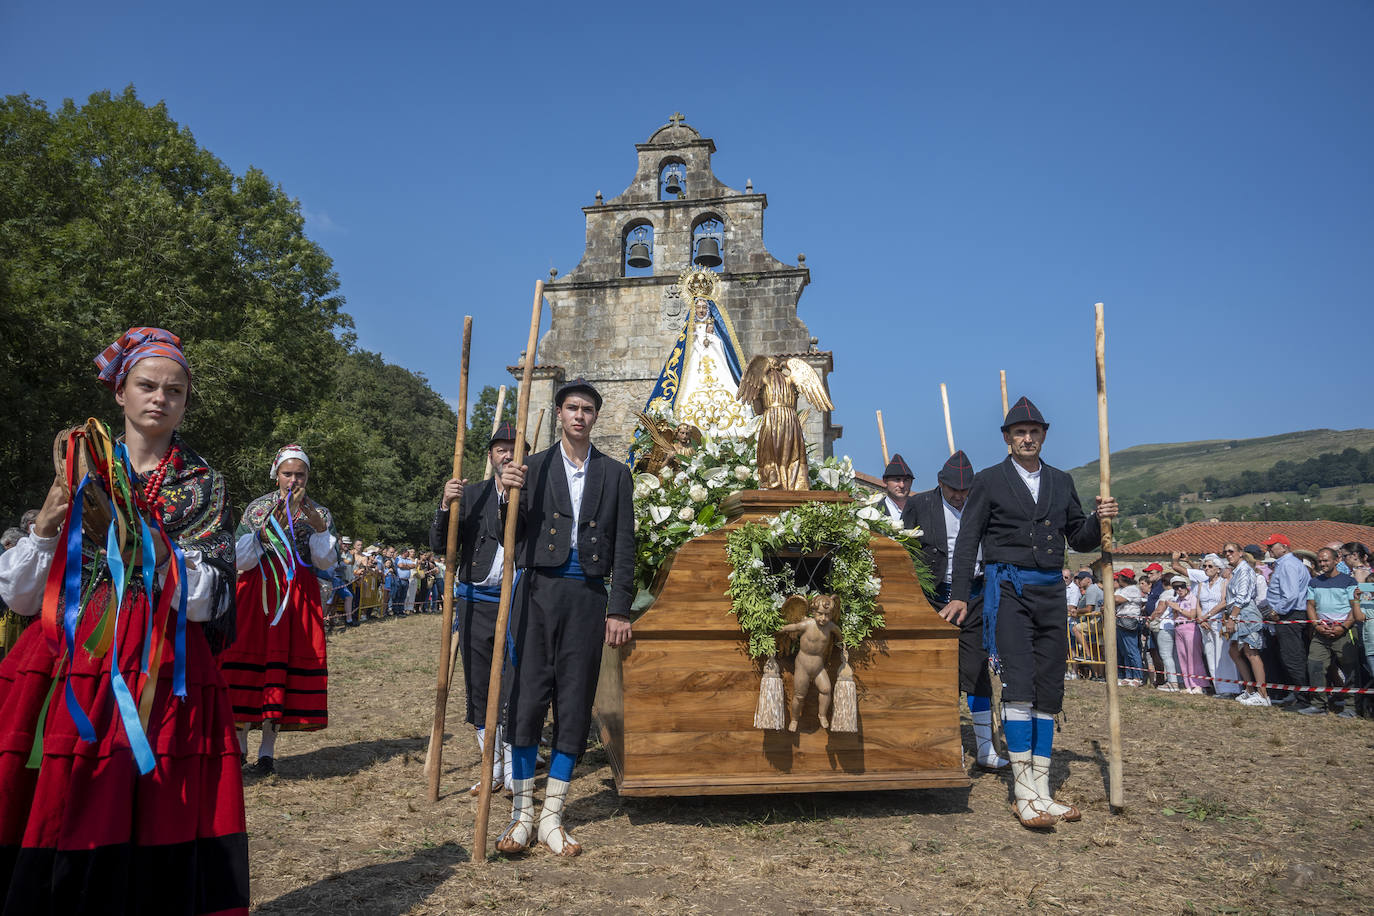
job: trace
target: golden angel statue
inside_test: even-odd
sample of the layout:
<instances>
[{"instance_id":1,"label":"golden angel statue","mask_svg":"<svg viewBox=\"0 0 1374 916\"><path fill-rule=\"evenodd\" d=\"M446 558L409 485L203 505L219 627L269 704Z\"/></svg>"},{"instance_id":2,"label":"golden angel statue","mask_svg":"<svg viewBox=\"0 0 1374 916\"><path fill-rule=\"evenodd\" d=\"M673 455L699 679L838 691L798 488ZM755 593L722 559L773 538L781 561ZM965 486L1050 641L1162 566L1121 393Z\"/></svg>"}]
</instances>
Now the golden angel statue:
<instances>
[{"instance_id":1,"label":"golden angel statue","mask_svg":"<svg viewBox=\"0 0 1374 916\"><path fill-rule=\"evenodd\" d=\"M751 405L753 410L761 419L758 436L757 463L761 489L809 490L809 475L805 441L797 409L799 390L818 409L832 411L833 407L821 379L810 365L798 357L767 356L759 355L751 360L741 380L736 396L737 400Z\"/></svg>"},{"instance_id":2,"label":"golden angel statue","mask_svg":"<svg viewBox=\"0 0 1374 916\"><path fill-rule=\"evenodd\" d=\"M679 423L675 428L665 419L651 417L647 413L641 412L638 419L653 441L653 447L641 457L636 467L637 471L656 474L666 466L672 466L680 463L691 455L704 439L700 429L690 423Z\"/></svg>"}]
</instances>

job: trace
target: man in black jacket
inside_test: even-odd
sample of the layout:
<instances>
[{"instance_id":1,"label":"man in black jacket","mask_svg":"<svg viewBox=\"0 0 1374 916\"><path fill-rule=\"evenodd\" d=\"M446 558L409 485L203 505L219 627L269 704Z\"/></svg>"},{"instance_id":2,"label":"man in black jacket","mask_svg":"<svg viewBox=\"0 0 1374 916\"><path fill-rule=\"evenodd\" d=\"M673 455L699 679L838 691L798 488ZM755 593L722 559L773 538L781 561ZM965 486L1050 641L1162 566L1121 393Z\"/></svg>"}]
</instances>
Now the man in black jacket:
<instances>
[{"instance_id":1,"label":"man in black jacket","mask_svg":"<svg viewBox=\"0 0 1374 916\"><path fill-rule=\"evenodd\" d=\"M960 530L963 511L974 476L973 468L962 449L949 458L937 475L937 488L908 496L902 516L903 528L920 528L923 559L933 578L934 588L927 596L938 612L950 599L953 547ZM985 769L994 770L1007 766L1008 761L997 754L993 741L992 724L992 693L987 654L982 637L982 602L983 576L980 561L976 565L969 603L969 612L960 625L959 652L959 679L961 691L966 692L976 741L976 763Z\"/></svg>"},{"instance_id":2,"label":"man in black jacket","mask_svg":"<svg viewBox=\"0 0 1374 916\"><path fill-rule=\"evenodd\" d=\"M631 474L626 466L593 447L589 437L602 405L602 396L581 377L561 387L554 398L562 431L560 440L519 467L512 462L501 471L505 487L521 487L516 565L523 571L512 620L515 663L507 699L507 732L511 741L515 792L510 824L498 840L497 849L505 854L524 851L537 839L558 856L577 856L582 847L562 825L562 814L574 764L584 750L603 646L620 647L633 636L629 615L634 592L634 542ZM533 813L535 751L550 704L554 715L553 747L543 808L535 831Z\"/></svg>"},{"instance_id":3,"label":"man in black jacket","mask_svg":"<svg viewBox=\"0 0 1374 916\"><path fill-rule=\"evenodd\" d=\"M430 547L439 556L446 551L451 502L460 498L456 571L457 597L453 626L459 635L460 653L464 673L467 703L466 721L475 727L479 754L485 742L485 717L496 620L503 570L503 537L497 495L505 491L498 472L513 460L516 434L513 424L501 423L489 440L488 456L495 473L493 477L467 489L466 480L450 479L446 484L430 530ZM499 726L492 775L492 791L511 787L509 742L503 742ZM480 792L480 783L469 789L472 796Z\"/></svg>"},{"instance_id":4,"label":"man in black jacket","mask_svg":"<svg viewBox=\"0 0 1374 916\"><path fill-rule=\"evenodd\" d=\"M1039 460L1048 425L1034 404L1023 397L1010 409L1001 428L1011 455L1001 463L975 474L954 550L950 601L939 613L955 624L966 619L980 547L985 565L984 641L994 665L1002 676L1004 732L1012 768L1016 815L1025 827L1048 828L1058 819L1078 820L1078 809L1053 801L1048 780L1053 740L1053 716L1062 710L1064 664L1068 648L1062 570L1065 557L1065 537L1075 550L1087 551L1100 546L1100 518L1116 517L1116 501L1099 497L1093 515L1084 514L1070 475Z\"/></svg>"}]
</instances>

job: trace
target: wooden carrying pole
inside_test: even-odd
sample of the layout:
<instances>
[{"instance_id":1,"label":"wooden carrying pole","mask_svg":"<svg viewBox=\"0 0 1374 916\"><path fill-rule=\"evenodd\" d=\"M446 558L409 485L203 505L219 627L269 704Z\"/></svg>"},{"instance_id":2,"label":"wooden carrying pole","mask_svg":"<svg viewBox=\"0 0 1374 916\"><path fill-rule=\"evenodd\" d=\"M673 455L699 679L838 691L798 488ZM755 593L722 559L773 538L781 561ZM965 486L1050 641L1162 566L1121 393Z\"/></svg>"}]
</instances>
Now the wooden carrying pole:
<instances>
[{"instance_id":1,"label":"wooden carrying pole","mask_svg":"<svg viewBox=\"0 0 1374 916\"><path fill-rule=\"evenodd\" d=\"M507 388L503 385L499 388L493 420L493 424L491 434L494 436L501 423ZM490 453L488 449L488 455L485 463L484 480L492 479L494 469L490 459Z\"/></svg>"},{"instance_id":2,"label":"wooden carrying pole","mask_svg":"<svg viewBox=\"0 0 1374 916\"><path fill-rule=\"evenodd\" d=\"M999 370L1001 394L1002 417L1005 418L1009 410L1006 375L1005 370ZM1010 443L1007 445L1009 454L1011 450Z\"/></svg>"},{"instance_id":3,"label":"wooden carrying pole","mask_svg":"<svg viewBox=\"0 0 1374 916\"><path fill-rule=\"evenodd\" d=\"M884 470L890 461L883 419L882 410L876 410L877 423L880 440Z\"/></svg>"},{"instance_id":4,"label":"wooden carrying pole","mask_svg":"<svg viewBox=\"0 0 1374 916\"><path fill-rule=\"evenodd\" d=\"M483 866L486 862L487 832L491 799L491 774L497 742L495 738L500 707L502 671L506 650L506 635L512 600L512 581L514 577L515 545L521 488L514 487L507 490L507 508L504 532L504 554L500 597L496 622L485 722L486 734L493 738L484 742L482 757L480 787L471 855L473 862ZM518 396L515 454L523 464L525 434L538 332L541 318L544 283L538 280L535 288L529 332Z\"/></svg>"},{"instance_id":5,"label":"wooden carrying pole","mask_svg":"<svg viewBox=\"0 0 1374 916\"><path fill-rule=\"evenodd\" d=\"M1113 524L1111 519L1102 519L1100 575L1104 594L1103 629L1104 634L1109 737L1109 802L1112 808L1121 809L1124 805L1123 773L1118 678L1118 659L1114 589L1113 550ZM1105 369L1105 338L1103 303L1095 305L1096 321L1095 336L1100 468L1100 494L1103 499L1110 497L1110 460Z\"/></svg>"},{"instance_id":6,"label":"wooden carrying pole","mask_svg":"<svg viewBox=\"0 0 1374 916\"><path fill-rule=\"evenodd\" d=\"M946 383L941 383L940 386L948 448L951 456L956 451L952 427L947 388Z\"/></svg>"},{"instance_id":7,"label":"wooden carrying pole","mask_svg":"<svg viewBox=\"0 0 1374 916\"><path fill-rule=\"evenodd\" d=\"M426 761L426 771L428 779L428 800L432 803L438 800L440 778L442 767L442 753L449 685L451 681L452 656L451 652L452 636L454 579L456 574L459 500L455 500L449 507L445 562L442 624L439 645L439 654L434 717ZM472 322L471 315L464 318L460 369L458 419L453 461L452 475L455 479L460 477L465 444L467 396Z\"/></svg>"}]
</instances>

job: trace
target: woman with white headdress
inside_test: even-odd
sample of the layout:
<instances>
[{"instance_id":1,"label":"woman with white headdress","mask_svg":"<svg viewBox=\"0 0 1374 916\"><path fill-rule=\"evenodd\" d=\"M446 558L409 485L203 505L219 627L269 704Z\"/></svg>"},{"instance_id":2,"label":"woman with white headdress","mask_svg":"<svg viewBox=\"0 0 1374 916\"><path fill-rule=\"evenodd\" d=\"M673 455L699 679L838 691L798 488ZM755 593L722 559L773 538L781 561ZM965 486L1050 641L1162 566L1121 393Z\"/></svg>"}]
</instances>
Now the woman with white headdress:
<instances>
[{"instance_id":1,"label":"woman with white headdress","mask_svg":"<svg viewBox=\"0 0 1374 916\"><path fill-rule=\"evenodd\" d=\"M326 574L336 562L337 542L329 510L305 496L310 474L310 459L300 445L283 446L272 463L271 473L278 489L249 503L237 531L237 549L239 626L236 641L221 657L221 668L227 680L243 758L246 765L248 733L255 725L263 731L255 770L263 777L275 773L275 739L280 730L312 731L327 727L327 668L323 611L315 570Z\"/></svg>"}]
</instances>

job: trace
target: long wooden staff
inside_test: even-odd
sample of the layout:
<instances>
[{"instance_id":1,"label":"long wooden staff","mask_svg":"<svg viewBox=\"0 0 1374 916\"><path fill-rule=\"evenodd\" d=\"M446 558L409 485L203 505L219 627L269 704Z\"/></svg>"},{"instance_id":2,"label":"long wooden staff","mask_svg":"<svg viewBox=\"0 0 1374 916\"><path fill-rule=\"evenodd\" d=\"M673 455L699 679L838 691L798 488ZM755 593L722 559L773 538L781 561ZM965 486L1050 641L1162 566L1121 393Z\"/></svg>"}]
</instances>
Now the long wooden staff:
<instances>
[{"instance_id":1,"label":"long wooden staff","mask_svg":"<svg viewBox=\"0 0 1374 916\"><path fill-rule=\"evenodd\" d=\"M491 435L494 436L501 424L504 405L507 389L503 384L499 389L493 420ZM484 475L483 480L489 480L493 475L494 469L490 459L490 452L488 448L488 453L485 465Z\"/></svg>"},{"instance_id":2,"label":"long wooden staff","mask_svg":"<svg viewBox=\"0 0 1374 916\"><path fill-rule=\"evenodd\" d=\"M451 658L454 578L456 571L459 499L450 503L446 545L442 624L439 645L439 654L434 717L426 761L426 771L428 778L428 799L432 803L438 800L440 778L442 766L442 749L452 663ZM471 316L464 316L457 425L452 474L455 479L460 477L465 443L467 398L472 320Z\"/></svg>"},{"instance_id":3,"label":"long wooden staff","mask_svg":"<svg viewBox=\"0 0 1374 916\"><path fill-rule=\"evenodd\" d=\"M1006 374L1006 370L999 370L1001 394L1002 414L1004 419L1009 411ZM1008 452L1011 453L1011 446L1008 444Z\"/></svg>"},{"instance_id":4,"label":"long wooden staff","mask_svg":"<svg viewBox=\"0 0 1374 916\"><path fill-rule=\"evenodd\" d=\"M885 470L889 460L889 455L882 413L882 410L877 410L876 415L884 467Z\"/></svg>"},{"instance_id":5,"label":"long wooden staff","mask_svg":"<svg viewBox=\"0 0 1374 916\"><path fill-rule=\"evenodd\" d=\"M947 442L950 455L953 455L956 450L952 428L951 418L946 383L941 383L940 388L943 407L944 419L947 436Z\"/></svg>"},{"instance_id":6,"label":"long wooden staff","mask_svg":"<svg viewBox=\"0 0 1374 916\"><path fill-rule=\"evenodd\" d=\"M1123 773L1118 679L1118 657L1114 590L1113 549L1113 524L1111 519L1101 519L1101 560L1100 573L1104 593L1103 630L1104 634L1109 737L1109 803L1115 810L1124 807ZM1105 371L1105 339L1103 302L1095 305L1096 322L1095 333L1099 452L1100 456L1100 494L1104 500L1110 496L1110 459Z\"/></svg>"},{"instance_id":7,"label":"long wooden staff","mask_svg":"<svg viewBox=\"0 0 1374 916\"><path fill-rule=\"evenodd\" d=\"M501 591L496 623L485 722L486 734L493 737L483 744L480 787L471 855L474 862L482 865L486 864L486 846L491 797L491 773L497 743L494 739L500 707L502 672L506 649L506 635L512 600L515 557L515 543L521 493L520 486L507 489L507 509L504 533L504 555ZM516 459L523 463L525 434L538 331L541 318L544 283L538 280L535 288L529 332L518 399L515 450Z\"/></svg>"}]
</instances>

